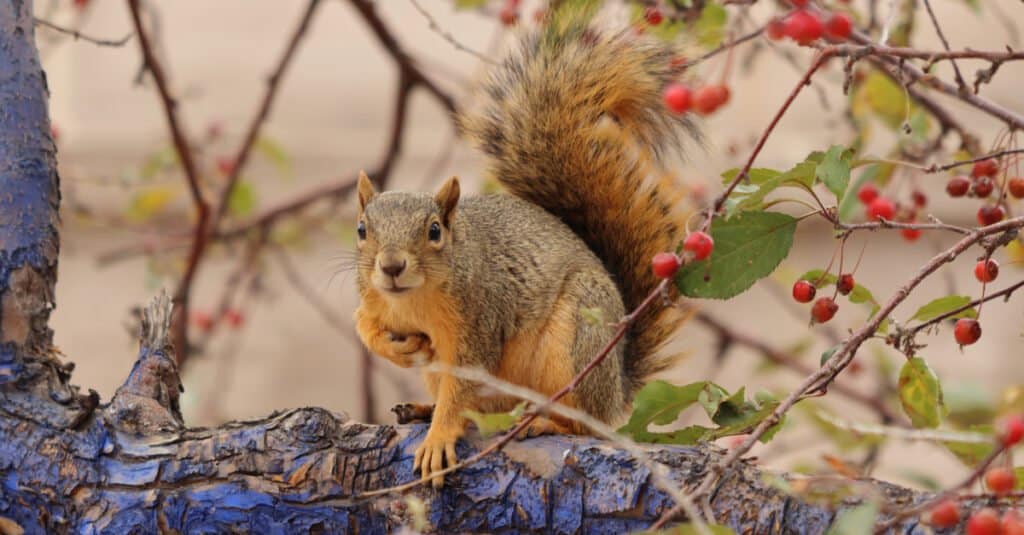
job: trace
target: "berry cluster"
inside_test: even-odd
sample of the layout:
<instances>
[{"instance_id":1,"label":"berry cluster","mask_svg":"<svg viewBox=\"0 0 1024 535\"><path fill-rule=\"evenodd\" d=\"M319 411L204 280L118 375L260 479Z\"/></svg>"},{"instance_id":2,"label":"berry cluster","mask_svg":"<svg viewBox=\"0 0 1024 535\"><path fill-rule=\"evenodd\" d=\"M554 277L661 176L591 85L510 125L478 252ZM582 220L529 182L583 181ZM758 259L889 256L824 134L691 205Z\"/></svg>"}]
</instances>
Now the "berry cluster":
<instances>
[{"instance_id":1,"label":"berry cluster","mask_svg":"<svg viewBox=\"0 0 1024 535\"><path fill-rule=\"evenodd\" d=\"M245 319L243 313L236 309L232 308L227 310L221 315L217 317L207 312L199 310L191 313L191 321L199 331L206 333L211 332L218 322L222 320L233 329L239 329L244 323Z\"/></svg>"},{"instance_id":2,"label":"berry cluster","mask_svg":"<svg viewBox=\"0 0 1024 535\"><path fill-rule=\"evenodd\" d=\"M710 115L727 103L730 98L730 90L726 84L715 84L705 85L693 90L681 83L674 82L665 87L663 94L664 103L673 113L680 114L693 111L701 115Z\"/></svg>"},{"instance_id":3,"label":"berry cluster","mask_svg":"<svg viewBox=\"0 0 1024 535\"><path fill-rule=\"evenodd\" d=\"M949 195L956 198L967 196L982 199L986 199L996 193L995 204L987 204L980 207L977 213L977 219L980 225L986 226L997 223L1006 217L1005 211L1001 203L1004 196L1003 185L1008 194L1014 198L1019 199L1024 198L1024 177L1005 177L1002 185L998 179L1001 170L999 161L989 159L974 162L970 175L954 175L947 183L946 190Z\"/></svg>"},{"instance_id":4,"label":"berry cluster","mask_svg":"<svg viewBox=\"0 0 1024 535\"><path fill-rule=\"evenodd\" d=\"M911 202L909 206L905 206L881 195L873 184L869 183L861 187L857 194L859 201L866 206L865 211L867 219L875 221L882 220L910 223L917 223L917 211L927 206L927 197L923 192L916 190L911 193ZM901 233L904 239L911 242L916 241L922 234L921 229L901 229Z\"/></svg>"},{"instance_id":5,"label":"berry cluster","mask_svg":"<svg viewBox=\"0 0 1024 535\"><path fill-rule=\"evenodd\" d=\"M780 40L787 37L801 45L807 46L824 37L832 42L841 42L847 40L852 33L853 25L851 18L846 13L829 13L824 20L816 13L806 9L807 0L791 0L792 5L797 8L782 19L774 18L765 26L765 33L770 40Z\"/></svg>"},{"instance_id":6,"label":"berry cluster","mask_svg":"<svg viewBox=\"0 0 1024 535\"><path fill-rule=\"evenodd\" d=\"M704 260L710 256L714 247L713 239L707 233L700 231L689 233L683 243L683 249L688 257L696 261ZM657 277L667 279L674 276L684 261L677 255L666 251L655 255L652 260L652 270Z\"/></svg>"},{"instance_id":7,"label":"berry cluster","mask_svg":"<svg viewBox=\"0 0 1024 535\"><path fill-rule=\"evenodd\" d=\"M817 291L816 283L806 280L797 280L792 289L792 295L795 301L802 303L808 303L814 300L811 310L812 321L816 323L825 323L832 319L838 310L838 305L835 300L835 296L823 296L814 301ZM843 273L835 281L837 293L845 296L850 294L857 284L852 273Z\"/></svg>"}]
</instances>

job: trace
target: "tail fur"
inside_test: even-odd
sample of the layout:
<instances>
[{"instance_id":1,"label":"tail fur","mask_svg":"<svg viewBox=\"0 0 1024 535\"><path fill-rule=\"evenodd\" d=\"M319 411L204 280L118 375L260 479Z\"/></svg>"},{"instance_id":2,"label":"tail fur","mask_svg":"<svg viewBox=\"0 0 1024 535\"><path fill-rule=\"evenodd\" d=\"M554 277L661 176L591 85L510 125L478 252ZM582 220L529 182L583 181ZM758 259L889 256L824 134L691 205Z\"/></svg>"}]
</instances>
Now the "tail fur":
<instances>
[{"instance_id":1,"label":"tail fur","mask_svg":"<svg viewBox=\"0 0 1024 535\"><path fill-rule=\"evenodd\" d=\"M489 171L511 193L540 206L564 221L601 259L618 284L627 310L633 310L660 282L651 272L650 259L659 252L672 250L681 237L685 216L679 209L680 194L661 172L661 159L667 152L680 146L682 131L698 137L691 123L665 110L660 93L679 72L672 65L673 51L665 45L646 41L627 33L603 36L586 29L549 28L546 34L525 37L517 50L497 68L483 88L483 109L460 117L461 127L490 158ZM631 387L639 388L646 377L670 366L676 358L657 353L683 320L684 314L674 307L656 307L636 320L626 338L626 370Z\"/></svg>"}]
</instances>

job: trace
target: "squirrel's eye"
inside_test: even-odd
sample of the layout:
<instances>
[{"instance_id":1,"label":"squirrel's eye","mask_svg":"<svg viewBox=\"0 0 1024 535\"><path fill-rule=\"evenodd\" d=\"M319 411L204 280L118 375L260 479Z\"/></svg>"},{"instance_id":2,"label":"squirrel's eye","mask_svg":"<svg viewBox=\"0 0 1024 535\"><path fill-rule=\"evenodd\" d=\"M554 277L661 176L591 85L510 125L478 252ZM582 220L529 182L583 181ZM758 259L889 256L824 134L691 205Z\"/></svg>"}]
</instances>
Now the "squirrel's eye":
<instances>
[{"instance_id":1,"label":"squirrel's eye","mask_svg":"<svg viewBox=\"0 0 1024 535\"><path fill-rule=\"evenodd\" d=\"M440 226L438 222L432 222L429 228L428 235L428 240L435 242L440 241L441 237L441 230Z\"/></svg>"},{"instance_id":2,"label":"squirrel's eye","mask_svg":"<svg viewBox=\"0 0 1024 535\"><path fill-rule=\"evenodd\" d=\"M358 224L357 229L358 238L361 240L366 240L366 229L365 222L361 220Z\"/></svg>"}]
</instances>

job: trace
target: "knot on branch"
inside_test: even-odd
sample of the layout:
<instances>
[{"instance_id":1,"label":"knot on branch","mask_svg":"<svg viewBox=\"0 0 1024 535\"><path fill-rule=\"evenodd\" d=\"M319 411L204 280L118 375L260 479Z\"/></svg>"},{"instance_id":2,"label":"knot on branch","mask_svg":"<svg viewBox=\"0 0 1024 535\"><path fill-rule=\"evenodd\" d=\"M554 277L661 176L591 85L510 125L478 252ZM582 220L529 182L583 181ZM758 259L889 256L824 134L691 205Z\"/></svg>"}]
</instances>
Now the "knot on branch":
<instances>
[{"instance_id":1,"label":"knot on branch","mask_svg":"<svg viewBox=\"0 0 1024 535\"><path fill-rule=\"evenodd\" d=\"M169 326L173 306L169 297L162 291L143 312L139 356L125 382L116 392L107 412L108 417L119 430L136 434L147 434L179 430L184 426L179 404L179 396L183 390L169 337Z\"/></svg>"}]
</instances>

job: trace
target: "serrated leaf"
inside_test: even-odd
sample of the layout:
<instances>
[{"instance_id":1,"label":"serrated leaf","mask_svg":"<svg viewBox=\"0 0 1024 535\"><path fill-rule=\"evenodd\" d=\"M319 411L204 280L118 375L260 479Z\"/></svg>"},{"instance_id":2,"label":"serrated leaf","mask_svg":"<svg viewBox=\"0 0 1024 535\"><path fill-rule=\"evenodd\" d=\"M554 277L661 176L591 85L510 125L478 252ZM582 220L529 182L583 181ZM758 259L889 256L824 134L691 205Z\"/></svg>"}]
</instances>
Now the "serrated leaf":
<instances>
[{"instance_id":1,"label":"serrated leaf","mask_svg":"<svg viewBox=\"0 0 1024 535\"><path fill-rule=\"evenodd\" d=\"M283 178L292 179L292 164L291 159L283 147L271 138L266 136L261 136L254 142L254 148L274 165L278 172Z\"/></svg>"},{"instance_id":2,"label":"serrated leaf","mask_svg":"<svg viewBox=\"0 0 1024 535\"><path fill-rule=\"evenodd\" d=\"M828 149L821 162L816 168L816 175L835 196L838 202L842 201L846 192L850 178L852 153L842 146L834 145Z\"/></svg>"},{"instance_id":3,"label":"serrated leaf","mask_svg":"<svg viewBox=\"0 0 1024 535\"><path fill-rule=\"evenodd\" d=\"M136 222L143 222L155 216L165 209L178 195L178 190L173 187L165 185L148 187L138 192L133 198L125 216L130 220Z\"/></svg>"},{"instance_id":4,"label":"serrated leaf","mask_svg":"<svg viewBox=\"0 0 1024 535\"><path fill-rule=\"evenodd\" d=\"M475 423L481 434L485 438L497 433L505 431L512 428L517 422L522 415L525 409L526 403L522 402L516 406L513 410L507 412L493 413L483 413L472 410L463 410L462 415Z\"/></svg>"},{"instance_id":5,"label":"serrated leaf","mask_svg":"<svg viewBox=\"0 0 1024 535\"><path fill-rule=\"evenodd\" d=\"M837 516L835 521L827 532L827 535L869 535L874 532L875 521L878 514L878 505L873 501L869 501L855 507L841 511Z\"/></svg>"},{"instance_id":6,"label":"serrated leaf","mask_svg":"<svg viewBox=\"0 0 1024 535\"><path fill-rule=\"evenodd\" d=\"M235 217L244 217L252 213L257 203L257 198L255 190L249 181L240 180L235 184L228 201L228 210L231 215Z\"/></svg>"},{"instance_id":7,"label":"serrated leaf","mask_svg":"<svg viewBox=\"0 0 1024 535\"><path fill-rule=\"evenodd\" d=\"M706 381L697 382L682 386L676 386L664 381L652 381L644 386L635 397L633 405L633 411L627 424L620 428L617 432L629 434L638 440L646 433L649 425L667 425L675 421L683 410L697 402L702 392L706 390L712 390L723 391L718 386Z\"/></svg>"},{"instance_id":8,"label":"serrated leaf","mask_svg":"<svg viewBox=\"0 0 1024 535\"><path fill-rule=\"evenodd\" d=\"M711 235L715 244L714 252L705 260L690 263L682 268L676 276L676 284L682 294L693 297L725 299L738 295L748 289L758 280L770 274L789 253L798 220L788 215L774 212L744 212L729 220L716 219L711 225Z\"/></svg>"},{"instance_id":9,"label":"serrated leaf","mask_svg":"<svg viewBox=\"0 0 1024 535\"><path fill-rule=\"evenodd\" d=\"M873 295L867 288L859 284L855 284L854 288L851 291L848 296L849 301L856 304L867 303L876 305L878 304Z\"/></svg>"},{"instance_id":10,"label":"serrated leaf","mask_svg":"<svg viewBox=\"0 0 1024 535\"><path fill-rule=\"evenodd\" d=\"M728 19L728 13L724 7L718 4L709 1L702 10L699 18L696 23L695 28L699 43L706 48L712 48L717 47L722 43L725 33L724 29Z\"/></svg>"},{"instance_id":11,"label":"serrated leaf","mask_svg":"<svg viewBox=\"0 0 1024 535\"><path fill-rule=\"evenodd\" d=\"M914 427L922 427L933 428L938 426L945 415L946 411L943 401L941 386L938 378L924 359L916 357L907 361L901 368L898 385L899 397L905 413L909 416Z\"/></svg>"},{"instance_id":12,"label":"serrated leaf","mask_svg":"<svg viewBox=\"0 0 1024 535\"><path fill-rule=\"evenodd\" d=\"M926 322L934 319L966 305L972 301L971 297L952 295L935 299L924 305L918 309L908 322L915 320ZM978 313L973 309L966 309L952 317L957 318L965 317L976 318Z\"/></svg>"}]
</instances>

